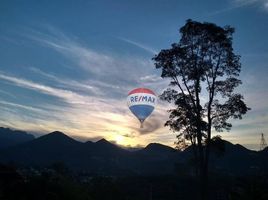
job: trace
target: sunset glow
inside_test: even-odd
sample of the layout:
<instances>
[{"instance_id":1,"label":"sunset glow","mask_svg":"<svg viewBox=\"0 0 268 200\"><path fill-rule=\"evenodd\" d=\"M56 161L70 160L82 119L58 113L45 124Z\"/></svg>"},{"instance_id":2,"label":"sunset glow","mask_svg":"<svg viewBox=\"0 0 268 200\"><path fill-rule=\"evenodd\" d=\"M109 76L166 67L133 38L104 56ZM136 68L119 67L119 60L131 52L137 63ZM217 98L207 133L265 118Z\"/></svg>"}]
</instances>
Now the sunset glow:
<instances>
[{"instance_id":1,"label":"sunset glow","mask_svg":"<svg viewBox=\"0 0 268 200\"><path fill-rule=\"evenodd\" d=\"M61 131L81 141L91 140L96 141L103 138L125 146L145 146L149 143L156 142L172 146L176 140L176 134L164 126L168 116L167 110L173 106L169 103L159 100L152 115L147 118L142 130L138 121L128 108L127 103L128 92L135 88L142 87L148 88L155 92L157 97L168 87L170 80L161 78L161 72L155 68L152 57L163 49L169 48L172 43L177 42L180 35L178 30L188 18L216 23L221 26L230 25L237 29L234 35L234 44L235 52L241 56L242 67L241 78L243 83L237 90L245 96L245 101L252 110L247 114L243 120L232 120L233 127L230 132L225 131L221 134L224 138L252 149L258 149L260 132L268 132L268 111L267 100L268 96L267 81L268 45L267 41L268 29L267 19L268 9L264 5L264 1L253 1L249 3L232 0L219 3L215 1L206 2L171 1L167 3L160 1L131 2L123 1L107 4L101 4L97 1L80 2L73 5L56 2L52 6L44 3L39 4L34 1L26 5L22 2L14 3L7 1L3 6L0 23L1 30L0 41L0 103L1 109L0 126L24 130L38 136L57 130Z\"/></svg>"}]
</instances>

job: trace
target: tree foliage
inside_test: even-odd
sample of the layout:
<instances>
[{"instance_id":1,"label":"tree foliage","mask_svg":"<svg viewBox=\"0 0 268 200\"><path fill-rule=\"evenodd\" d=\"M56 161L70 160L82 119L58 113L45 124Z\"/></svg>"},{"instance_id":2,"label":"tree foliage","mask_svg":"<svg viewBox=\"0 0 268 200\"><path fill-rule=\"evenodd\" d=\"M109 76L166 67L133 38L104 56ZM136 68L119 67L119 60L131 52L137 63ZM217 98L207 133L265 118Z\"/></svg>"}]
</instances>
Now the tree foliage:
<instances>
[{"instance_id":1,"label":"tree foliage","mask_svg":"<svg viewBox=\"0 0 268 200\"><path fill-rule=\"evenodd\" d=\"M239 86L242 82L238 79L241 69L240 56L234 53L232 45L234 29L230 26L220 27L212 23L202 23L190 20L187 20L186 24L180 29L181 37L178 43L171 44L171 48L162 50L153 59L157 68L162 70L161 77L170 79L170 87L163 92L160 98L174 104L176 107L168 111L170 113L169 120L164 124L174 131L178 133L178 142L186 140L190 142L198 147L197 162L199 166L199 172L200 176L206 174L209 155L209 146L211 139L211 132L212 128L219 132L226 130L230 130L232 126L228 119L240 119L249 109L243 101L243 96L235 91L235 88Z\"/></svg>"}]
</instances>

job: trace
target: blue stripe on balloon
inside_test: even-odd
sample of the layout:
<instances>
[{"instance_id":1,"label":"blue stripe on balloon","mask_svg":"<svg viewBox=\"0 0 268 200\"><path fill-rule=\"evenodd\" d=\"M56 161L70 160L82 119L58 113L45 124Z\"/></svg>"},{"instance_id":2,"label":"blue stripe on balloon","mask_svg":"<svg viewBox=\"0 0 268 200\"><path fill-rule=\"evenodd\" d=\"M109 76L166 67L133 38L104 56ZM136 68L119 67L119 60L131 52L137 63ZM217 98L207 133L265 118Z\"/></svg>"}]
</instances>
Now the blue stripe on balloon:
<instances>
[{"instance_id":1,"label":"blue stripe on balloon","mask_svg":"<svg viewBox=\"0 0 268 200\"><path fill-rule=\"evenodd\" d=\"M130 107L131 112L135 115L138 119L143 121L144 120L153 112L154 108L153 106L147 105L134 105Z\"/></svg>"}]
</instances>

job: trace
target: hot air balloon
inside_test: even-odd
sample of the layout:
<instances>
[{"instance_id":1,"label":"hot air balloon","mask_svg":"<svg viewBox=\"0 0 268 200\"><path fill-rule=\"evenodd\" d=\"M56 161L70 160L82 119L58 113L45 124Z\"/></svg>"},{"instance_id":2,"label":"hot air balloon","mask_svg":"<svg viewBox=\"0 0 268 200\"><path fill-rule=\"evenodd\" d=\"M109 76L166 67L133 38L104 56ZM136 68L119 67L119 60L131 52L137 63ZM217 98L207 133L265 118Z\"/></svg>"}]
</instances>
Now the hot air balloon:
<instances>
[{"instance_id":1,"label":"hot air balloon","mask_svg":"<svg viewBox=\"0 0 268 200\"><path fill-rule=\"evenodd\" d=\"M132 113L137 117L141 124L141 128L143 128L143 123L148 116L152 113L156 104L156 102L157 98L155 94L152 90L145 88L137 88L132 90L128 93L127 102L128 106Z\"/></svg>"}]
</instances>

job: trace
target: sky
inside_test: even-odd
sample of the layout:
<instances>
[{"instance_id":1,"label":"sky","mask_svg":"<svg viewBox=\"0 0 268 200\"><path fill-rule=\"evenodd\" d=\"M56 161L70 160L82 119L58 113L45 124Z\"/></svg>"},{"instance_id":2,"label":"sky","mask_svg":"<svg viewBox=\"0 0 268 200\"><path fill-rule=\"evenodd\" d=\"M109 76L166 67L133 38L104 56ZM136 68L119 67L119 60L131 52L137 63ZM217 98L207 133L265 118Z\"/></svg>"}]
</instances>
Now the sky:
<instances>
[{"instance_id":1,"label":"sky","mask_svg":"<svg viewBox=\"0 0 268 200\"><path fill-rule=\"evenodd\" d=\"M260 135L263 131L267 141L268 137L268 78L268 0L223 0L219 1L209 0L200 1L196 0L119 0L33 1L28 0L22 1L0 0L0 126L8 127L27 131L38 136L57 130L61 131L72 137L83 141L103 138L121 145L134 147L143 146L153 142L174 146L176 134L163 125L168 118L167 108L172 108L172 105L159 101L153 113L146 121L143 129L140 129L139 122L128 109L126 99L128 92L134 88L145 87L152 89L158 96L168 85L169 81L160 77L161 71L155 69L152 59L162 49L168 49L172 43L178 42L180 37L179 28L183 26L188 18L202 22L211 22L221 26L229 25L235 28L233 44L235 52L241 56L242 70L240 76L243 83L238 90L244 95L245 101L252 110L241 120L231 120L233 127L229 132L225 131L221 133L222 137L234 143L239 143L251 149L259 150Z\"/></svg>"}]
</instances>

